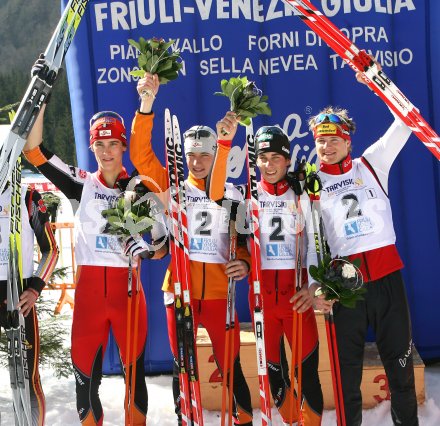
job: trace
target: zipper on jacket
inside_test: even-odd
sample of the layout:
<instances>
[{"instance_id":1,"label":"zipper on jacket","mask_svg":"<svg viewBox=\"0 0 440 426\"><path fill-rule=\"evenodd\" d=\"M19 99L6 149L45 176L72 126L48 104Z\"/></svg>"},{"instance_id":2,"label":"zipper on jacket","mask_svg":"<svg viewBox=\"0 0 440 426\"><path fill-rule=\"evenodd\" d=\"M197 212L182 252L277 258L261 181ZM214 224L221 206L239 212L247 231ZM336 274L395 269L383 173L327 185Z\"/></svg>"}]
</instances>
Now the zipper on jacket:
<instances>
[{"instance_id":1,"label":"zipper on jacket","mask_svg":"<svg viewBox=\"0 0 440 426\"><path fill-rule=\"evenodd\" d=\"M207 264L203 263L202 274L202 289L201 300L205 299L204 298L205 290L205 265Z\"/></svg>"},{"instance_id":2,"label":"zipper on jacket","mask_svg":"<svg viewBox=\"0 0 440 426\"><path fill-rule=\"evenodd\" d=\"M343 162L341 161L342 162L338 163L338 165L340 169L341 174L344 174Z\"/></svg>"},{"instance_id":3,"label":"zipper on jacket","mask_svg":"<svg viewBox=\"0 0 440 426\"><path fill-rule=\"evenodd\" d=\"M278 303L278 270L276 270L275 273L275 288L276 306ZM274 185L274 192L275 196L278 196L277 190L278 186L276 182Z\"/></svg>"},{"instance_id":4,"label":"zipper on jacket","mask_svg":"<svg viewBox=\"0 0 440 426\"><path fill-rule=\"evenodd\" d=\"M371 277L369 271L367 260L365 254L366 253L362 253L364 263L367 276L369 282L370 280L371 282Z\"/></svg>"},{"instance_id":5,"label":"zipper on jacket","mask_svg":"<svg viewBox=\"0 0 440 426\"><path fill-rule=\"evenodd\" d=\"M108 267L104 266L104 294L106 298L107 295L107 268Z\"/></svg>"}]
</instances>

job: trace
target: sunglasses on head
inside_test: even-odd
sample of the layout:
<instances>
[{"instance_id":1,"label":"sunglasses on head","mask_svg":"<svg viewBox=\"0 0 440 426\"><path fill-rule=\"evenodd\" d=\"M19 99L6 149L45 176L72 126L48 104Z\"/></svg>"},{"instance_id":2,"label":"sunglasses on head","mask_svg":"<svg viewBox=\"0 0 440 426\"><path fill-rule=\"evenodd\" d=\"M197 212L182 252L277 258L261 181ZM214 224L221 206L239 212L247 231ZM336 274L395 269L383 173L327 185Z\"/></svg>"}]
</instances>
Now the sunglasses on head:
<instances>
[{"instance_id":1,"label":"sunglasses on head","mask_svg":"<svg viewBox=\"0 0 440 426\"><path fill-rule=\"evenodd\" d=\"M347 124L346 120L343 118L335 114L331 113L320 113L315 119L315 125L319 124L323 122L329 122L339 124Z\"/></svg>"},{"instance_id":2,"label":"sunglasses on head","mask_svg":"<svg viewBox=\"0 0 440 426\"><path fill-rule=\"evenodd\" d=\"M184 138L195 139L206 138L214 136L212 134L212 133L206 130L201 129L199 130L190 130L184 133Z\"/></svg>"},{"instance_id":3,"label":"sunglasses on head","mask_svg":"<svg viewBox=\"0 0 440 426\"><path fill-rule=\"evenodd\" d=\"M89 126L92 127L95 122L99 119L106 117L113 118L119 121L125 126L123 118L117 113L112 111L102 111L97 113L90 119Z\"/></svg>"}]
</instances>

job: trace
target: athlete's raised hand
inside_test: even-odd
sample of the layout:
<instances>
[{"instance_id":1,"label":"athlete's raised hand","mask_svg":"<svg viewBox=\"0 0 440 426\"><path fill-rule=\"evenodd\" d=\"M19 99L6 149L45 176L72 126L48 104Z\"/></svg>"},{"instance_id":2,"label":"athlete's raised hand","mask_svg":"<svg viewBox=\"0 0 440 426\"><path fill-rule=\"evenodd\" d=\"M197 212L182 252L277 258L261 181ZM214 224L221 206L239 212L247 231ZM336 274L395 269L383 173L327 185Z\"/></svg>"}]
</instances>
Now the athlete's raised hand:
<instances>
[{"instance_id":1,"label":"athlete's raised hand","mask_svg":"<svg viewBox=\"0 0 440 426\"><path fill-rule=\"evenodd\" d=\"M153 104L159 89L159 78L157 74L145 73L144 77L139 80L137 86L137 90L139 95L141 99L140 112L145 113L150 113L152 109Z\"/></svg>"},{"instance_id":2,"label":"athlete's raised hand","mask_svg":"<svg viewBox=\"0 0 440 426\"><path fill-rule=\"evenodd\" d=\"M237 129L238 121L239 118L234 112L230 111L219 121L218 121L216 125L218 138L222 140L228 140L232 141L236 133Z\"/></svg>"}]
</instances>

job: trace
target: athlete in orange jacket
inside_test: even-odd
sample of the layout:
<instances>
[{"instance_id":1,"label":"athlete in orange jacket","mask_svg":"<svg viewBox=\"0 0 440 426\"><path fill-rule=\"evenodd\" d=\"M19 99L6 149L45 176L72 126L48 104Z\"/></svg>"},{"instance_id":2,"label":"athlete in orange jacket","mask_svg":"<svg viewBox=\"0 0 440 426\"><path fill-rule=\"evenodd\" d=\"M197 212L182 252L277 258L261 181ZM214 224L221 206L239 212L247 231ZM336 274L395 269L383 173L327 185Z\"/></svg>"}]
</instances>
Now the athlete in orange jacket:
<instances>
[{"instance_id":1,"label":"athlete in orange jacket","mask_svg":"<svg viewBox=\"0 0 440 426\"><path fill-rule=\"evenodd\" d=\"M219 369L223 375L223 367L225 340L225 324L218 318L226 318L228 277L232 277L238 280L244 278L249 270L249 255L245 247L237 247L237 260L229 262L229 245L227 233L229 214L225 215L226 210L213 202L206 196L205 187L206 178L213 161L217 138L214 131L206 126L195 126L184 133L184 143L186 159L189 170L189 178L185 181L187 202L188 228L190 247L191 296L193 310L194 330L200 323L207 329L212 342L214 355ZM141 96L144 92L157 94L159 86L157 75L146 74L138 83L138 91L142 99L140 108L135 117L132 127L130 150L130 158L140 174L149 178L143 183L155 192L164 192L168 189L167 172L155 155L151 143L151 136L154 114L151 112L154 96ZM235 326L235 345L234 379L235 423L242 425L252 425L252 410L249 390L241 369L239 358L239 325ZM166 274L163 286L171 348L175 359L177 355L176 330L173 300L174 292L170 267ZM180 421L180 412L178 378L176 369L173 381L173 389L177 413ZM238 199L241 195L231 184L230 190ZM234 321L238 324L238 317Z\"/></svg>"}]
</instances>

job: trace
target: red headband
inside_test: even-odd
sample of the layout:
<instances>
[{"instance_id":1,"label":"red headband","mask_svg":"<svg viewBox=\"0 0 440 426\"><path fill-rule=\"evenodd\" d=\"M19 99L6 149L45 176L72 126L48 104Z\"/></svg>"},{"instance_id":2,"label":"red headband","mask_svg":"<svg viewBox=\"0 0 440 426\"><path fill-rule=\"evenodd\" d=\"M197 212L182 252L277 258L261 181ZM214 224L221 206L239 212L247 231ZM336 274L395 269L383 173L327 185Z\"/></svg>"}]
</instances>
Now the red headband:
<instances>
[{"instance_id":1,"label":"red headband","mask_svg":"<svg viewBox=\"0 0 440 426\"><path fill-rule=\"evenodd\" d=\"M124 125L118 120L112 117L102 117L95 121L89 131L90 135L90 146L97 140L112 139L117 139L125 145L127 144L126 137L126 130Z\"/></svg>"},{"instance_id":2,"label":"red headband","mask_svg":"<svg viewBox=\"0 0 440 426\"><path fill-rule=\"evenodd\" d=\"M342 138L345 140L351 140L349 129L345 124L341 124L341 125L329 122L319 124L313 128L313 135L315 140L321 136L337 136Z\"/></svg>"}]
</instances>

